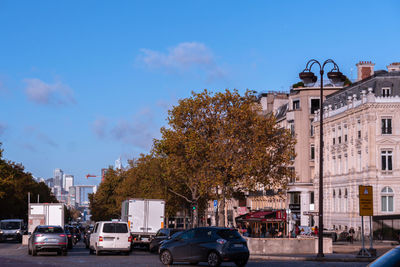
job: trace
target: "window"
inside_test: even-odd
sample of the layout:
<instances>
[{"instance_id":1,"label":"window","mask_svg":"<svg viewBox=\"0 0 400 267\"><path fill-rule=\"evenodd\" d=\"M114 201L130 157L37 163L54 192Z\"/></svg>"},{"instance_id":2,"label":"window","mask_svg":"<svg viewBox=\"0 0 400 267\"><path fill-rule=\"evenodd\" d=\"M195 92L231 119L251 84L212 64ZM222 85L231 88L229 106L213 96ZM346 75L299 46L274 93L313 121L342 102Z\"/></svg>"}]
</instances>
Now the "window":
<instances>
[{"instance_id":1,"label":"window","mask_svg":"<svg viewBox=\"0 0 400 267\"><path fill-rule=\"evenodd\" d=\"M339 136L338 139L338 143L341 144L341 136Z\"/></svg>"},{"instance_id":2,"label":"window","mask_svg":"<svg viewBox=\"0 0 400 267\"><path fill-rule=\"evenodd\" d=\"M360 138L361 140L361 130L358 130L358 136L357 134L359 140Z\"/></svg>"},{"instance_id":3,"label":"window","mask_svg":"<svg viewBox=\"0 0 400 267\"><path fill-rule=\"evenodd\" d=\"M342 174L342 161L341 156L338 156L338 174Z\"/></svg>"},{"instance_id":4,"label":"window","mask_svg":"<svg viewBox=\"0 0 400 267\"><path fill-rule=\"evenodd\" d=\"M314 204L314 192L310 192L310 204Z\"/></svg>"},{"instance_id":5,"label":"window","mask_svg":"<svg viewBox=\"0 0 400 267\"><path fill-rule=\"evenodd\" d=\"M357 133L358 139L361 139L361 121L359 118L357 121Z\"/></svg>"},{"instance_id":6,"label":"window","mask_svg":"<svg viewBox=\"0 0 400 267\"><path fill-rule=\"evenodd\" d=\"M310 156L311 160L314 160L315 158L315 147L316 146L312 145L311 146Z\"/></svg>"},{"instance_id":7,"label":"window","mask_svg":"<svg viewBox=\"0 0 400 267\"><path fill-rule=\"evenodd\" d=\"M393 203L393 198L394 194L392 189L389 187L384 187L381 192L381 211L384 212L393 212L394 210Z\"/></svg>"},{"instance_id":8,"label":"window","mask_svg":"<svg viewBox=\"0 0 400 267\"><path fill-rule=\"evenodd\" d=\"M333 145L335 145L335 138L333 138Z\"/></svg>"},{"instance_id":9,"label":"window","mask_svg":"<svg viewBox=\"0 0 400 267\"><path fill-rule=\"evenodd\" d=\"M195 233L194 229L190 230L189 230L183 233L180 237L181 239L185 240L189 240L194 238L194 233Z\"/></svg>"},{"instance_id":10,"label":"window","mask_svg":"<svg viewBox=\"0 0 400 267\"><path fill-rule=\"evenodd\" d=\"M382 171L391 171L392 169L392 151L388 150L384 150L386 151L381 151L381 162L382 166L381 167Z\"/></svg>"},{"instance_id":11,"label":"window","mask_svg":"<svg viewBox=\"0 0 400 267\"><path fill-rule=\"evenodd\" d=\"M346 143L348 140L348 136L347 135L348 131L347 124L345 124L344 127L344 142Z\"/></svg>"},{"instance_id":12,"label":"window","mask_svg":"<svg viewBox=\"0 0 400 267\"><path fill-rule=\"evenodd\" d=\"M105 223L103 226L103 232L106 233L128 233L128 231L127 224L123 223Z\"/></svg>"},{"instance_id":13,"label":"window","mask_svg":"<svg viewBox=\"0 0 400 267\"><path fill-rule=\"evenodd\" d=\"M200 228L202 229L198 229L195 231L195 235L194 238L203 239L210 239L212 235L212 230L204 228Z\"/></svg>"},{"instance_id":14,"label":"window","mask_svg":"<svg viewBox=\"0 0 400 267\"><path fill-rule=\"evenodd\" d=\"M297 110L300 109L300 100L293 100L293 110Z\"/></svg>"},{"instance_id":15,"label":"window","mask_svg":"<svg viewBox=\"0 0 400 267\"><path fill-rule=\"evenodd\" d=\"M361 172L362 168L362 158L361 151L360 149L357 153L358 159L357 158L358 164L358 172Z\"/></svg>"},{"instance_id":16,"label":"window","mask_svg":"<svg viewBox=\"0 0 400 267\"><path fill-rule=\"evenodd\" d=\"M344 173L348 173L348 157L346 153L344 156L344 164L343 169Z\"/></svg>"},{"instance_id":17,"label":"window","mask_svg":"<svg viewBox=\"0 0 400 267\"><path fill-rule=\"evenodd\" d=\"M382 88L382 95L383 97L387 97L391 95L391 88Z\"/></svg>"},{"instance_id":18,"label":"window","mask_svg":"<svg viewBox=\"0 0 400 267\"><path fill-rule=\"evenodd\" d=\"M290 123L289 121L291 135L294 136L295 134L295 125L293 121L291 121Z\"/></svg>"},{"instance_id":19,"label":"window","mask_svg":"<svg viewBox=\"0 0 400 267\"><path fill-rule=\"evenodd\" d=\"M311 114L315 114L316 111L319 110L320 106L320 100L318 99L311 99L311 108L310 110Z\"/></svg>"},{"instance_id":20,"label":"window","mask_svg":"<svg viewBox=\"0 0 400 267\"><path fill-rule=\"evenodd\" d=\"M313 119L311 119L310 122L310 136L314 136L314 132Z\"/></svg>"},{"instance_id":21,"label":"window","mask_svg":"<svg viewBox=\"0 0 400 267\"><path fill-rule=\"evenodd\" d=\"M381 126L382 132L382 134L392 134L392 119L388 118L384 118L383 117Z\"/></svg>"}]
</instances>

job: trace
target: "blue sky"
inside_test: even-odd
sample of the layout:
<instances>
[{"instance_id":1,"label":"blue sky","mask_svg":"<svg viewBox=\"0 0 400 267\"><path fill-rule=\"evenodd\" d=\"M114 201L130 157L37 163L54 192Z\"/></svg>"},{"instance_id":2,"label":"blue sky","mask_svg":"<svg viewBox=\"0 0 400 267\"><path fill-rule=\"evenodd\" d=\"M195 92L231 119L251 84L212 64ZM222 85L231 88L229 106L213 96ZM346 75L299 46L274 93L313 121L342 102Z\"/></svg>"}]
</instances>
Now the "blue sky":
<instances>
[{"instance_id":1,"label":"blue sky","mask_svg":"<svg viewBox=\"0 0 400 267\"><path fill-rule=\"evenodd\" d=\"M0 137L5 158L23 164L34 176L47 178L52 177L54 168L61 168L67 173L75 175L77 184L95 183L99 180L87 181L84 177L87 173L100 174L101 168L111 166L120 155L124 162L150 150L153 138L160 138L159 129L166 124L167 110L194 91L198 92L206 88L214 92L229 89L265 91L272 90L287 91L292 83L298 82L298 74L312 57L321 60L332 58L338 63L342 71L351 78L356 78L355 64L361 60L374 61L376 69L386 69L386 65L400 61L400 5L398 1L160 1L11 1L1 0L0 5Z\"/></svg>"}]
</instances>

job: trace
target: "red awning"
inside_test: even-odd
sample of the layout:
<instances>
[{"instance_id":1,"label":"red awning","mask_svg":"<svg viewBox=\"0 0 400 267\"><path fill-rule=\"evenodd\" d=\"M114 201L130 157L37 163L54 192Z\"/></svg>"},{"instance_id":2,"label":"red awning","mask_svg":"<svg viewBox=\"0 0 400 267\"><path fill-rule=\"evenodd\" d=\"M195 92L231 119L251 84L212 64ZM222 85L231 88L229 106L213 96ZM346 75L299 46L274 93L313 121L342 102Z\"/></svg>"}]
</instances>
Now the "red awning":
<instances>
[{"instance_id":1,"label":"red awning","mask_svg":"<svg viewBox=\"0 0 400 267\"><path fill-rule=\"evenodd\" d=\"M271 215L275 212L271 211L258 211L254 212L247 214L246 219L266 219L264 218L268 215Z\"/></svg>"}]
</instances>

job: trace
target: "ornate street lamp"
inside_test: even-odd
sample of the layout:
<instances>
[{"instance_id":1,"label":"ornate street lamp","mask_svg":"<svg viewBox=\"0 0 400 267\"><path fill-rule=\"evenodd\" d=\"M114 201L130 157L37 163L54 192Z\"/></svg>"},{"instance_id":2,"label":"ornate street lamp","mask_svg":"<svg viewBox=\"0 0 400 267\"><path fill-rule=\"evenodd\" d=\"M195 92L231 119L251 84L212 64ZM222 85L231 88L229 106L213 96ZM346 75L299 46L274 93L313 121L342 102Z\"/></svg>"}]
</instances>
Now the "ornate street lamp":
<instances>
[{"instance_id":1,"label":"ornate street lamp","mask_svg":"<svg viewBox=\"0 0 400 267\"><path fill-rule=\"evenodd\" d=\"M317 257L324 257L323 250L323 81L324 67L329 63L333 64L333 69L326 74L333 84L340 86L342 86L346 80L346 76L341 73L337 64L333 60L329 59L327 60L321 65L319 61L313 59L308 61L304 70L299 74L299 78L303 81L305 86L313 85L317 81L317 77L311 70L311 69L315 63L319 66L320 74L320 129L319 152L319 209L318 244L318 252Z\"/></svg>"}]
</instances>

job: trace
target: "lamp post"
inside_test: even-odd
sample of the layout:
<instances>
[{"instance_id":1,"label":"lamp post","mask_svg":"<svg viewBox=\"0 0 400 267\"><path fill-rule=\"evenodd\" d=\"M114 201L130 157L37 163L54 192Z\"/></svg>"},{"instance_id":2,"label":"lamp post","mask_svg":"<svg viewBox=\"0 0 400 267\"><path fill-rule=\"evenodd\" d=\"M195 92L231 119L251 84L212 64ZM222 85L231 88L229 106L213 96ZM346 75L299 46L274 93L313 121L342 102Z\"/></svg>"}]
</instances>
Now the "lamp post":
<instances>
[{"instance_id":1,"label":"lamp post","mask_svg":"<svg viewBox=\"0 0 400 267\"><path fill-rule=\"evenodd\" d=\"M318 246L318 252L317 257L324 257L323 250L323 81L324 69L326 65L330 63L334 66L332 70L327 73L328 78L332 81L333 84L337 84L341 83L343 84L346 78L339 70L338 65L331 59L326 60L322 64L318 61L314 59L307 61L306 68L299 74L299 78L304 82L305 86L313 84L317 81L317 77L311 70L311 69L315 63L319 66L320 80L320 129L319 152L319 207Z\"/></svg>"}]
</instances>

